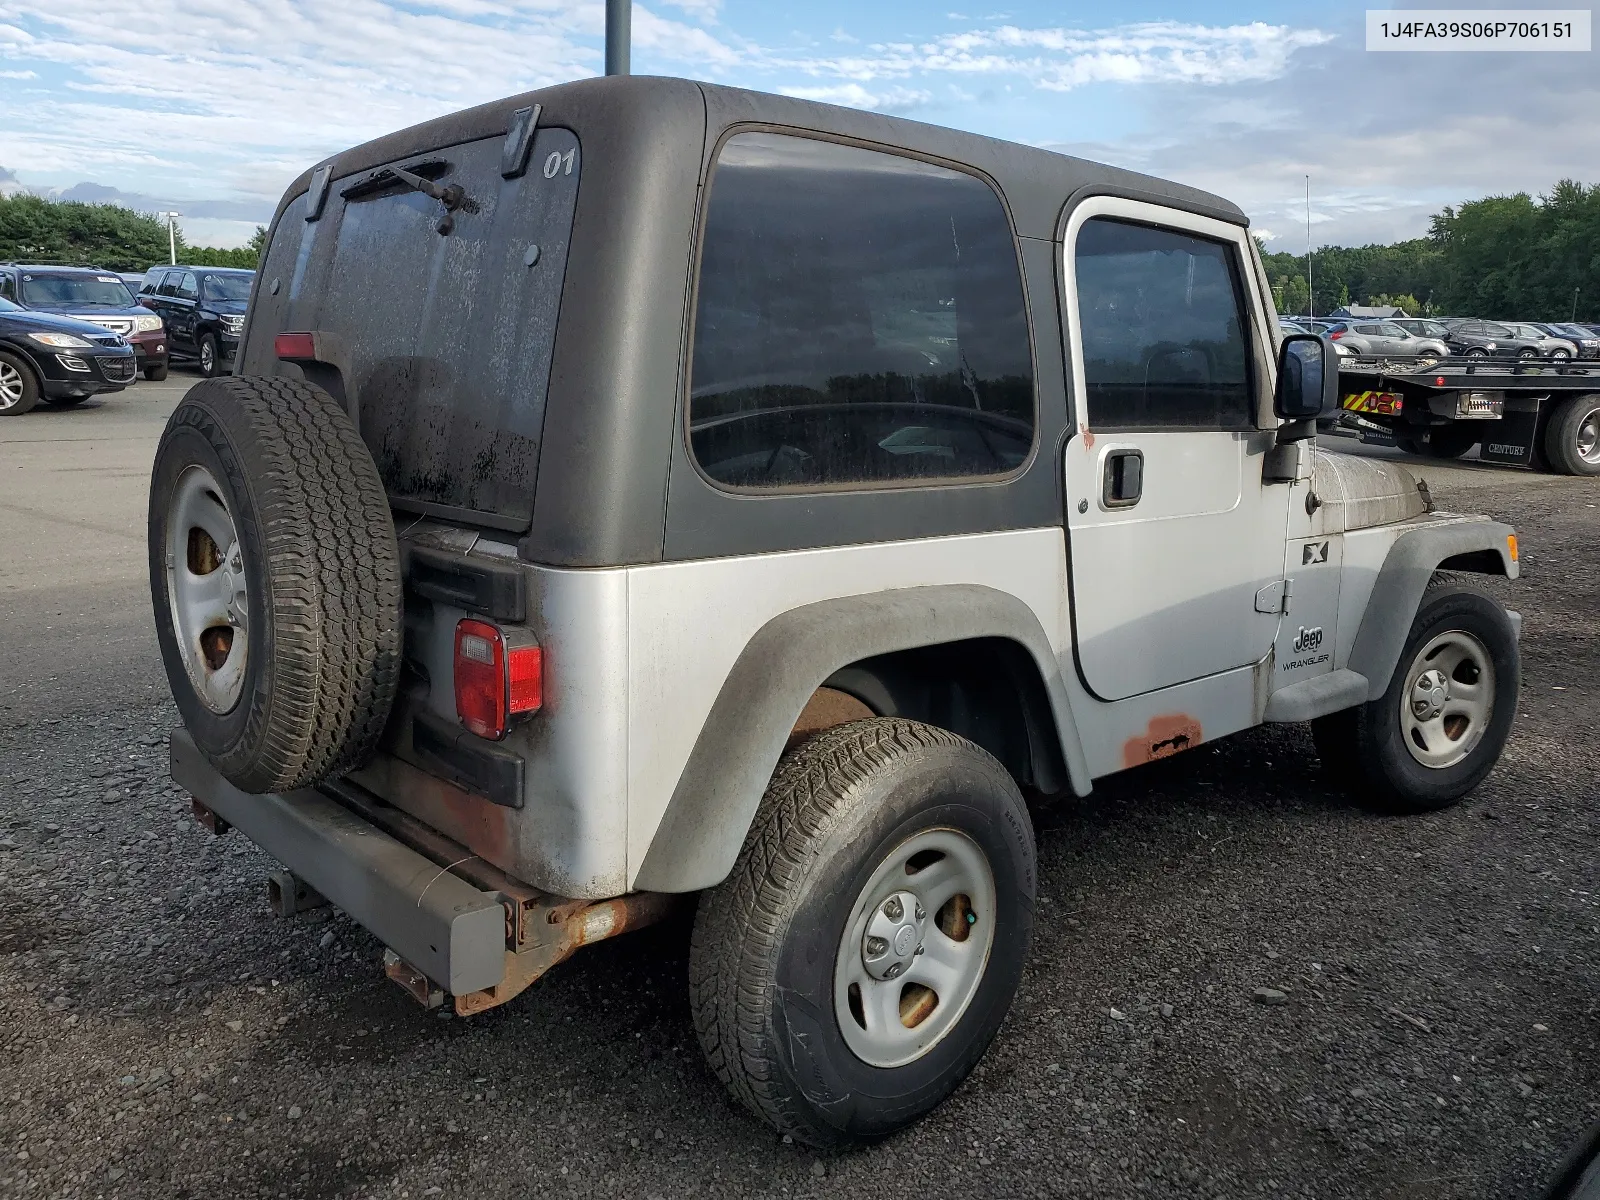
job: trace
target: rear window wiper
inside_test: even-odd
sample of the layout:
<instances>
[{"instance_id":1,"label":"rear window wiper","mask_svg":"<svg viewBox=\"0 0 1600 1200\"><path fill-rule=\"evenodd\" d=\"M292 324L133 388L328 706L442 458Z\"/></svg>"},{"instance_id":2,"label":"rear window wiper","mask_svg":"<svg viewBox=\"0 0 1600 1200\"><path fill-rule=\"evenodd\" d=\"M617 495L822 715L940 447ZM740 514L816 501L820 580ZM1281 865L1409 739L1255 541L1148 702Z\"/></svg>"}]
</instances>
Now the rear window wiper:
<instances>
[{"instance_id":1,"label":"rear window wiper","mask_svg":"<svg viewBox=\"0 0 1600 1200\"><path fill-rule=\"evenodd\" d=\"M478 212L479 208L459 183L441 185L422 174L391 165L379 169L359 182L345 189L342 194L348 201L385 190L398 183L441 202L446 209L437 226L439 234L446 235L453 231L455 211ZM440 173L448 169L448 164L441 162L417 163L419 170L429 170Z\"/></svg>"}]
</instances>

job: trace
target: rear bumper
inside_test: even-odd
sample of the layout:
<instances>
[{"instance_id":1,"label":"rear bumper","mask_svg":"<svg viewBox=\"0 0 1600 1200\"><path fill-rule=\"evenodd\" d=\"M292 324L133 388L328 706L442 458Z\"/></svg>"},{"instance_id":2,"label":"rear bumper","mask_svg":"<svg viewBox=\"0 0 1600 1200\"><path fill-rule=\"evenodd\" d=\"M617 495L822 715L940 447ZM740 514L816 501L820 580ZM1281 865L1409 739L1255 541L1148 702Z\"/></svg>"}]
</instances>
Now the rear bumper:
<instances>
[{"instance_id":1,"label":"rear bumper","mask_svg":"<svg viewBox=\"0 0 1600 1200\"><path fill-rule=\"evenodd\" d=\"M507 911L496 894L479 889L406 845L320 791L311 789L280 795L250 795L234 787L208 763L181 727L171 734L171 772L175 781L380 939L390 949L457 997L499 985L506 974Z\"/></svg>"}]
</instances>

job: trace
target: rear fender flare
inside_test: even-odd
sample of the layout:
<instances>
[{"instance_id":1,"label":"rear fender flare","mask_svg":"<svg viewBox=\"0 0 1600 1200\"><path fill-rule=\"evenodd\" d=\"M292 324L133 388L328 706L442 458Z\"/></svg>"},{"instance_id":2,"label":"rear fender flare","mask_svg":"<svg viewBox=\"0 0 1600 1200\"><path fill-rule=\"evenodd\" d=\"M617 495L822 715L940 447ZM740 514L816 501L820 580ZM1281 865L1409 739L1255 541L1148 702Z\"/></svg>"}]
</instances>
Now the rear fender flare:
<instances>
[{"instance_id":1,"label":"rear fender flare","mask_svg":"<svg viewBox=\"0 0 1600 1200\"><path fill-rule=\"evenodd\" d=\"M1006 638L1023 646L1037 668L1048 697L1070 784L1080 796L1091 790L1088 768L1055 652L1032 609L1012 594L977 585L943 585L891 590L812 603L775 616L752 637L730 671L700 733L634 880L635 889L666 892L697 890L717 885L732 869L762 795L798 717L814 691L843 667L882 654L980 638Z\"/></svg>"}]
</instances>

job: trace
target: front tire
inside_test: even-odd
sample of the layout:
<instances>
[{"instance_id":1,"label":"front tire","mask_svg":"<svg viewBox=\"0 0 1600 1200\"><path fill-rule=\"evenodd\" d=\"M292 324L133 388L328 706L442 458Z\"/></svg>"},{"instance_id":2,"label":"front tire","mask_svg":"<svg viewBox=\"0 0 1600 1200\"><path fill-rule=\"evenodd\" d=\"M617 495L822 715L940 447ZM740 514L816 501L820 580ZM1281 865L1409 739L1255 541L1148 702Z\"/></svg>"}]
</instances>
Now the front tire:
<instances>
[{"instance_id":1,"label":"front tire","mask_svg":"<svg viewBox=\"0 0 1600 1200\"><path fill-rule=\"evenodd\" d=\"M915 1121L942 1102L976 1065L1000 1026L1019 982L1031 937L1035 886L1035 851L1030 819L1017 786L999 762L976 745L945 730L901 719L871 719L834 727L800 746L779 763L729 879L701 896L690 957L691 1004L699 1038L713 1071L745 1107L778 1130L812 1146L837 1147L880 1138Z\"/></svg>"},{"instance_id":2,"label":"front tire","mask_svg":"<svg viewBox=\"0 0 1600 1200\"><path fill-rule=\"evenodd\" d=\"M168 377L169 367L165 362L157 366L149 366L144 369L144 377L147 381L156 382L164 381Z\"/></svg>"},{"instance_id":3,"label":"front tire","mask_svg":"<svg viewBox=\"0 0 1600 1200\"><path fill-rule=\"evenodd\" d=\"M1561 474L1581 476L1600 475L1600 395L1586 395L1563 400L1546 425L1544 451L1551 468Z\"/></svg>"},{"instance_id":4,"label":"front tire","mask_svg":"<svg viewBox=\"0 0 1600 1200\"><path fill-rule=\"evenodd\" d=\"M214 334L208 333L202 335L198 348L198 364L202 375L208 379L218 377L222 372L222 357L217 339Z\"/></svg>"},{"instance_id":5,"label":"front tire","mask_svg":"<svg viewBox=\"0 0 1600 1200\"><path fill-rule=\"evenodd\" d=\"M1424 597L1388 688L1380 699L1313 721L1313 736L1324 768L1352 790L1360 802L1381 813L1417 813L1448 808L1477 786L1496 765L1508 737L1520 690L1520 658L1514 628L1503 607L1479 589L1436 575Z\"/></svg>"},{"instance_id":6,"label":"front tire","mask_svg":"<svg viewBox=\"0 0 1600 1200\"><path fill-rule=\"evenodd\" d=\"M8 352L0 352L0 417L21 415L30 411L39 403L41 396L38 381L30 365L18 355Z\"/></svg>"}]
</instances>

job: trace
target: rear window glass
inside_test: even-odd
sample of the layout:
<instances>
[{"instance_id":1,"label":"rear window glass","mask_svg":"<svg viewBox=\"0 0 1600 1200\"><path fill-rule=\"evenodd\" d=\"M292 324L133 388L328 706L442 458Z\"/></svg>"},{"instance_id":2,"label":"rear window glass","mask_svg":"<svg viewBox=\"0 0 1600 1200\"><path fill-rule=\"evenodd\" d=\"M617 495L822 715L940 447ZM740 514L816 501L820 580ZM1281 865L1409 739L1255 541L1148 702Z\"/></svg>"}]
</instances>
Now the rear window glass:
<instances>
[{"instance_id":1,"label":"rear window glass","mask_svg":"<svg viewBox=\"0 0 1600 1200\"><path fill-rule=\"evenodd\" d=\"M334 180L320 220L304 222L302 206L284 213L264 270L293 284L291 297L276 321L279 329L314 329L339 334L350 355L345 378L361 431L396 506L462 510L494 517L490 524L524 529L530 520L555 329L581 166L578 140L570 129L539 128L525 174L506 180L499 171L503 137L486 138L395 163L445 187L459 183L466 195L446 233L439 232L446 211L441 202L373 171Z\"/></svg>"},{"instance_id":2,"label":"rear window glass","mask_svg":"<svg viewBox=\"0 0 1600 1200\"><path fill-rule=\"evenodd\" d=\"M1034 441L1034 379L1022 283L1009 221L994 189L974 176L924 162L819 140L749 132L729 139L718 158L706 217L696 310L689 413L691 447L703 471L719 484L743 488L814 488L1005 475L1025 463Z\"/></svg>"}]
</instances>

